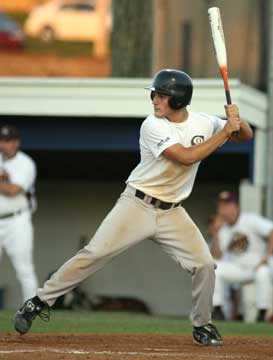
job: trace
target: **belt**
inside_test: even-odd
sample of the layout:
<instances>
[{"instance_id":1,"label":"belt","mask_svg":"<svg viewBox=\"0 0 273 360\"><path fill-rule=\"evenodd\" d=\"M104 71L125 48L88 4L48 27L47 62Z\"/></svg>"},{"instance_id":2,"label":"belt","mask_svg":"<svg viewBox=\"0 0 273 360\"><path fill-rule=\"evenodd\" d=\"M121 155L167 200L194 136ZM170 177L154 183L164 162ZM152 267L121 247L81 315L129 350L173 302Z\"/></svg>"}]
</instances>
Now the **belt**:
<instances>
[{"instance_id":1,"label":"belt","mask_svg":"<svg viewBox=\"0 0 273 360\"><path fill-rule=\"evenodd\" d=\"M146 194L139 190L136 190L135 192L135 196L145 201L146 203L154 205L155 207L163 210L167 210L173 208L177 208L175 207L181 206L182 202L175 203L165 202L158 199L150 196Z\"/></svg>"},{"instance_id":2,"label":"belt","mask_svg":"<svg viewBox=\"0 0 273 360\"><path fill-rule=\"evenodd\" d=\"M0 220L2 219L6 219L14 216L17 215L21 214L23 211L24 210L20 210L18 211L13 213L9 213L2 215L0 215Z\"/></svg>"}]
</instances>

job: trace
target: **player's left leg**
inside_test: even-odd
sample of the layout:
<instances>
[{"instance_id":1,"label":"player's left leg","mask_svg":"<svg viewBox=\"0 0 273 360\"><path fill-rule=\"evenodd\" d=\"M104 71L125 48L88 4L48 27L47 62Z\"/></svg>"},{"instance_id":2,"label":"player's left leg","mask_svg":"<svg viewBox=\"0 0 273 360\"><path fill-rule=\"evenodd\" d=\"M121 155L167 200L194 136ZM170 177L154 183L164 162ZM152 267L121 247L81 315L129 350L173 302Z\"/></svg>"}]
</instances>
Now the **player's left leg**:
<instances>
[{"instance_id":1,"label":"player's left leg","mask_svg":"<svg viewBox=\"0 0 273 360\"><path fill-rule=\"evenodd\" d=\"M154 207L135 197L131 190L126 188L114 207L105 218L88 244L73 257L62 265L37 291L37 296L26 301L20 309L16 312L14 323L15 329L23 335L30 330L33 320L40 315L45 306L52 306L59 297L72 290L88 277L95 273L115 257L132 246L147 238L150 238L156 230L156 213Z\"/></svg>"},{"instance_id":2,"label":"player's left leg","mask_svg":"<svg viewBox=\"0 0 273 360\"><path fill-rule=\"evenodd\" d=\"M220 316L222 311L225 318L225 315L223 310L226 304L227 299L226 298L226 291L228 286L242 283L251 282L253 279L253 271L230 261L224 260L219 260L215 262L217 263L217 268L215 272L216 276L215 282L215 286L213 298L214 314L215 319L219 318L219 314Z\"/></svg>"},{"instance_id":3,"label":"player's left leg","mask_svg":"<svg viewBox=\"0 0 273 360\"><path fill-rule=\"evenodd\" d=\"M155 240L174 260L180 264L182 268L190 272L192 276L192 311L191 316L194 329L193 334L195 342L201 345L223 345L220 334L212 323L211 315L212 309L212 299L214 290L215 278L215 264L207 244L199 230L182 206L177 208L165 211L161 209L158 218L158 234Z\"/></svg>"},{"instance_id":4,"label":"player's left leg","mask_svg":"<svg viewBox=\"0 0 273 360\"><path fill-rule=\"evenodd\" d=\"M6 232L7 236L6 246L6 250L16 271L16 275L21 285L22 289L23 297L24 301L29 298L35 294L38 286L38 283L34 268L33 259L33 229L30 216L27 212L25 212L7 221L7 226L8 228Z\"/></svg>"},{"instance_id":5,"label":"player's left leg","mask_svg":"<svg viewBox=\"0 0 273 360\"><path fill-rule=\"evenodd\" d=\"M267 312L272 310L272 284L271 280L270 267L267 265L260 265L256 270L254 275L254 279L256 291L256 301L257 305L258 313L257 321L261 322L266 320L266 318Z\"/></svg>"}]
</instances>

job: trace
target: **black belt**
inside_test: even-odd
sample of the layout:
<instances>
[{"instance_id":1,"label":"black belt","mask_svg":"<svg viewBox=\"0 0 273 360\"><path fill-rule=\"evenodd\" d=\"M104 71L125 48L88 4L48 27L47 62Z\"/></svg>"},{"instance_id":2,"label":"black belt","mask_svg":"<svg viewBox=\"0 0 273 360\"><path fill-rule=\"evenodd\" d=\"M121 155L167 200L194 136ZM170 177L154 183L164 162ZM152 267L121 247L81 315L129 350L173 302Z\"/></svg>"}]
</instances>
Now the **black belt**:
<instances>
[{"instance_id":1,"label":"black belt","mask_svg":"<svg viewBox=\"0 0 273 360\"><path fill-rule=\"evenodd\" d=\"M165 202L158 199L150 196L146 194L139 190L136 190L135 195L137 197L143 200L147 203L154 205L155 207L163 210L167 210L171 208L175 208L181 205L182 203L183 202L175 203Z\"/></svg>"},{"instance_id":2,"label":"black belt","mask_svg":"<svg viewBox=\"0 0 273 360\"><path fill-rule=\"evenodd\" d=\"M9 213L2 215L0 215L0 220L2 219L6 219L14 216L17 215L21 214L23 211L24 210L20 210L18 211L13 213Z\"/></svg>"}]
</instances>

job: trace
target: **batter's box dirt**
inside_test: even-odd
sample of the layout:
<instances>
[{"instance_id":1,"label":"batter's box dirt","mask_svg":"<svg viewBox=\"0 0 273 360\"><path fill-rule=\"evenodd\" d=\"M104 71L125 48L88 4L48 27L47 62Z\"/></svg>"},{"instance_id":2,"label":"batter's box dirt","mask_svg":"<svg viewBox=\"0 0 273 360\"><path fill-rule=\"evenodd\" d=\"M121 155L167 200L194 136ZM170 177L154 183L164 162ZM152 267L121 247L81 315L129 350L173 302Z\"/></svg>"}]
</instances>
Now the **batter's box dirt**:
<instances>
[{"instance_id":1,"label":"batter's box dirt","mask_svg":"<svg viewBox=\"0 0 273 360\"><path fill-rule=\"evenodd\" d=\"M211 360L221 360L225 359L248 360L273 360L273 339L267 339L239 337L224 337L225 344L221 347L211 347L207 348L194 345L190 335L185 336L169 335L138 335L82 334L28 334L24 336L20 336L15 334L2 334L0 337L0 359L7 360L54 360L145 360Z\"/></svg>"}]
</instances>

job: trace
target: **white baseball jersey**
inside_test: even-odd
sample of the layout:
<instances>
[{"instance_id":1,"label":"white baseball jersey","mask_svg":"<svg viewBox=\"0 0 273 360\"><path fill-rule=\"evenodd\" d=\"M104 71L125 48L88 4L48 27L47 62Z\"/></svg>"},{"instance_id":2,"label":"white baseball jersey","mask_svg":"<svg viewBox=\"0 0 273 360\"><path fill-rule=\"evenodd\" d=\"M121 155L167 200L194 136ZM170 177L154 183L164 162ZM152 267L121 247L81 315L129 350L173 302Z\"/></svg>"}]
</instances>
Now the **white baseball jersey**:
<instances>
[{"instance_id":1,"label":"white baseball jersey","mask_svg":"<svg viewBox=\"0 0 273 360\"><path fill-rule=\"evenodd\" d=\"M0 194L0 216L16 212L20 210L24 210L29 208L29 205L26 194L28 192L32 192L36 176L36 168L35 164L31 158L26 154L21 151L18 151L15 156L9 159L5 160L0 152L0 170L4 170L8 174L10 182L15 184L21 187L25 191L20 193L15 196L7 196L3 194Z\"/></svg>"},{"instance_id":2,"label":"white baseball jersey","mask_svg":"<svg viewBox=\"0 0 273 360\"><path fill-rule=\"evenodd\" d=\"M268 236L273 229L273 222L255 213L241 213L236 223L231 226L227 224L223 225L218 234L220 248L222 252L226 252L231 261L247 268L253 268L260 262L264 255Z\"/></svg>"},{"instance_id":3,"label":"white baseball jersey","mask_svg":"<svg viewBox=\"0 0 273 360\"><path fill-rule=\"evenodd\" d=\"M28 199L26 193L33 192L35 177L36 179L36 167L34 162L29 156L19 150L14 157L4 160L0 152L0 170L5 171L8 175L10 182L21 187L24 190L15 196L7 196L0 193L0 215L9 215L14 214L16 215L0 219L0 258L3 247L10 258L15 269L17 277L22 287L24 301L34 294L37 288L38 283L34 268L32 255L33 243L33 230ZM24 210L19 214L19 210Z\"/></svg>"},{"instance_id":4,"label":"white baseball jersey","mask_svg":"<svg viewBox=\"0 0 273 360\"><path fill-rule=\"evenodd\" d=\"M211 116L204 113L197 113L189 111L189 115L186 121L178 123L171 122L166 118L159 118L152 115L148 116L142 124L140 131L140 148L141 160L137 167L133 170L126 182L135 188L147 194L163 201L175 203L187 198L191 192L200 162L187 166L178 163L167 159L160 154L167 148L178 143L186 147L192 146L207 140L214 134L223 129L225 121L215 116Z\"/></svg>"}]
</instances>

